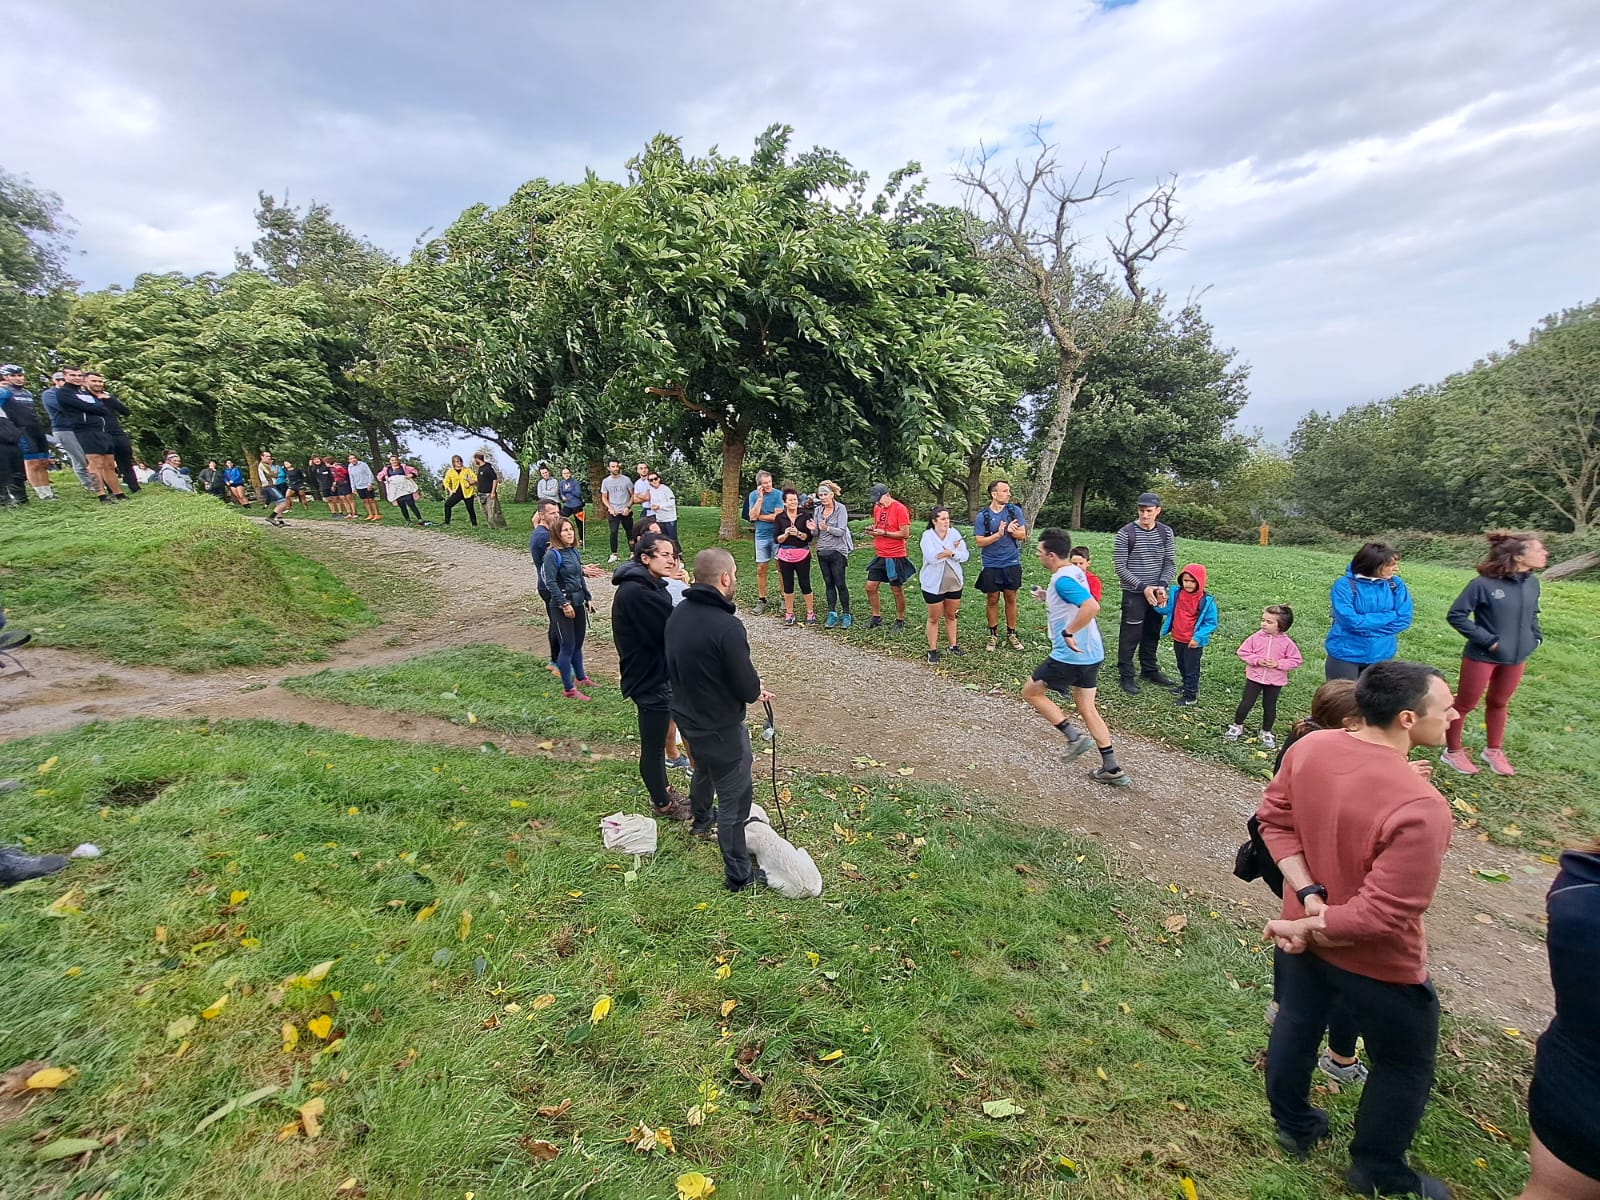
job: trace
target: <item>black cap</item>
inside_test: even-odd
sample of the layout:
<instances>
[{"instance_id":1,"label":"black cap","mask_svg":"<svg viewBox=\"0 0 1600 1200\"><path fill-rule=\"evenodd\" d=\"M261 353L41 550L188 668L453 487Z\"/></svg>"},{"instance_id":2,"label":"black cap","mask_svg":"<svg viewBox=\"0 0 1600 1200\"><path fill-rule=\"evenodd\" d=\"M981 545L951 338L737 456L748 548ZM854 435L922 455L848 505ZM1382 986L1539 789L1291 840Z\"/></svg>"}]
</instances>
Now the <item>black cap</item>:
<instances>
[{"instance_id":1,"label":"black cap","mask_svg":"<svg viewBox=\"0 0 1600 1200\"><path fill-rule=\"evenodd\" d=\"M883 496L889 494L890 490L888 486L883 484L876 484L871 490L871 503L875 505L880 501Z\"/></svg>"},{"instance_id":2,"label":"black cap","mask_svg":"<svg viewBox=\"0 0 1600 1200\"><path fill-rule=\"evenodd\" d=\"M1159 495L1153 492L1144 492L1138 497L1137 504L1138 507L1144 507L1151 506L1160 507L1161 503Z\"/></svg>"}]
</instances>

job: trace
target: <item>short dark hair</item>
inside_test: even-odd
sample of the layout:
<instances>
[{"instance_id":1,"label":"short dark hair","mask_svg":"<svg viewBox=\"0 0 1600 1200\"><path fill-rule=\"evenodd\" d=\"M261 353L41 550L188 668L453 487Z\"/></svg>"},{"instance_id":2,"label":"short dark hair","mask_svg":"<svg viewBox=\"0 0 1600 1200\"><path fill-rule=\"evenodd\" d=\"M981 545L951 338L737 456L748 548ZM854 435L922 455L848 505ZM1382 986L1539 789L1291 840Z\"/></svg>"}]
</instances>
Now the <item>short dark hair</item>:
<instances>
[{"instance_id":1,"label":"short dark hair","mask_svg":"<svg viewBox=\"0 0 1600 1200\"><path fill-rule=\"evenodd\" d=\"M1266 607L1265 611L1276 618L1280 632L1287 633L1291 627L1294 619L1294 615L1291 606L1284 604L1274 604Z\"/></svg>"},{"instance_id":2,"label":"short dark hair","mask_svg":"<svg viewBox=\"0 0 1600 1200\"><path fill-rule=\"evenodd\" d=\"M799 494L797 489L791 485L786 485L781 490L781 495L784 499L793 494L798 500Z\"/></svg>"},{"instance_id":3,"label":"short dark hair","mask_svg":"<svg viewBox=\"0 0 1600 1200\"><path fill-rule=\"evenodd\" d=\"M1068 558L1080 556L1090 560L1092 556L1088 548L1080 545L1081 546L1073 546L1070 551Z\"/></svg>"},{"instance_id":4,"label":"short dark hair","mask_svg":"<svg viewBox=\"0 0 1600 1200\"><path fill-rule=\"evenodd\" d=\"M642 563L653 555L659 545L664 544L672 547L676 553L676 544L665 535L657 531L650 531L639 536L633 544L633 556L636 561Z\"/></svg>"},{"instance_id":5,"label":"short dark hair","mask_svg":"<svg viewBox=\"0 0 1600 1200\"><path fill-rule=\"evenodd\" d=\"M548 499L539 499L536 505L536 511L541 511L547 509L556 509L560 507L556 502Z\"/></svg>"},{"instance_id":6,"label":"short dark hair","mask_svg":"<svg viewBox=\"0 0 1600 1200\"><path fill-rule=\"evenodd\" d=\"M997 486L1004 484L1009 485L1009 481L1004 479L995 479L988 484L987 489L987 494L992 497Z\"/></svg>"},{"instance_id":7,"label":"short dark hair","mask_svg":"<svg viewBox=\"0 0 1600 1200\"><path fill-rule=\"evenodd\" d=\"M1399 552L1385 542L1370 541L1364 544L1351 559L1350 568L1354 574L1373 577L1385 566L1399 558Z\"/></svg>"},{"instance_id":8,"label":"short dark hair","mask_svg":"<svg viewBox=\"0 0 1600 1200\"><path fill-rule=\"evenodd\" d=\"M940 505L936 505L929 511L928 523L927 527L931 530L934 526L940 514L951 515L951 511L948 506Z\"/></svg>"},{"instance_id":9,"label":"short dark hair","mask_svg":"<svg viewBox=\"0 0 1600 1200\"><path fill-rule=\"evenodd\" d=\"M1425 711L1432 678L1445 678L1442 672L1430 665L1400 660L1392 660L1373 664L1362 673L1357 683L1355 694L1356 705L1364 721L1374 728L1389 728L1403 711L1412 711L1422 715Z\"/></svg>"},{"instance_id":10,"label":"short dark hair","mask_svg":"<svg viewBox=\"0 0 1600 1200\"><path fill-rule=\"evenodd\" d=\"M1066 531L1056 528L1044 530L1040 536L1039 545L1045 552L1059 558L1069 559L1073 551L1071 537Z\"/></svg>"}]
</instances>

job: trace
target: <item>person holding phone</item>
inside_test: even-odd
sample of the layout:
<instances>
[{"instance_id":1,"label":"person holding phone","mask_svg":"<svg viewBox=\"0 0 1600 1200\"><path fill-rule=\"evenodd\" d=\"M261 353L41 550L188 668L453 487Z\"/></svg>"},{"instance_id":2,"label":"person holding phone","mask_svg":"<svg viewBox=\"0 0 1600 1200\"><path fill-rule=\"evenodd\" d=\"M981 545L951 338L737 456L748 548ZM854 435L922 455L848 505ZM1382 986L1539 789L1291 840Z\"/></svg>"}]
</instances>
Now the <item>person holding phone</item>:
<instances>
[{"instance_id":1,"label":"person holding phone","mask_svg":"<svg viewBox=\"0 0 1600 1200\"><path fill-rule=\"evenodd\" d=\"M1113 564L1122 591L1117 660L1120 688L1129 695L1137 695L1141 687L1133 666L1136 651L1143 680L1168 688L1176 683L1160 671L1157 652L1160 641L1162 618L1155 610L1167 603L1167 593L1176 572L1174 531L1158 519L1162 510L1159 495L1147 491L1137 498L1137 518L1118 529L1114 539Z\"/></svg>"}]
</instances>

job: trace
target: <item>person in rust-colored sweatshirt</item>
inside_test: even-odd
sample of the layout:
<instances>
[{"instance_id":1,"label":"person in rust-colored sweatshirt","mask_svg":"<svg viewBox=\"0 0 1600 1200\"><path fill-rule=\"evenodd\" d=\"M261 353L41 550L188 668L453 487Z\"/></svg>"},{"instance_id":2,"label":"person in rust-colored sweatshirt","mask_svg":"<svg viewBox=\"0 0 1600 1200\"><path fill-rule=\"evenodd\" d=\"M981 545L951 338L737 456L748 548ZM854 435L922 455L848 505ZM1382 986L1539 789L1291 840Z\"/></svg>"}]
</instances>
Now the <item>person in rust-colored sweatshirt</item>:
<instances>
[{"instance_id":1,"label":"person in rust-colored sweatshirt","mask_svg":"<svg viewBox=\"0 0 1600 1200\"><path fill-rule=\"evenodd\" d=\"M1406 1159L1433 1084L1440 1005L1428 975L1423 915L1432 902L1452 830L1450 806L1434 787L1407 764L1410 748L1441 745L1455 714L1451 692L1439 670L1420 664L1389 660L1367 668L1357 685L1356 702L1365 725L1354 732L1328 729L1307 735L1288 751L1257 812L1262 837L1285 878L1281 918L1266 925L1265 936L1275 941L1275 980L1281 1007L1269 1044L1265 1087L1282 1148L1302 1159L1328 1132L1328 1115L1308 1102L1309 1085L1331 1004L1345 1004L1365 1038L1370 1071L1357 1112L1346 1183L1358 1194L1449 1198L1445 1184L1410 1167Z\"/></svg>"}]
</instances>

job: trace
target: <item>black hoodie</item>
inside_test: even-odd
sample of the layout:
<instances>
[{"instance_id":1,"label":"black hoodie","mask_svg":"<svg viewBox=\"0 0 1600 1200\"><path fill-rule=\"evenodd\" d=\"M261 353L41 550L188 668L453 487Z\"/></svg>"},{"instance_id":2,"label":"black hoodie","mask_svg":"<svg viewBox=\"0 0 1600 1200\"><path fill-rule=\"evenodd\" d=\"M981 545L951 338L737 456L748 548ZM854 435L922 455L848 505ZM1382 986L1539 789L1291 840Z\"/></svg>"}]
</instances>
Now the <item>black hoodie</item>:
<instances>
[{"instance_id":1,"label":"black hoodie","mask_svg":"<svg viewBox=\"0 0 1600 1200\"><path fill-rule=\"evenodd\" d=\"M688 588L681 603L673 609L666 626L666 665L672 690L671 713L685 735L724 733L737 728L745 719L747 705L760 698L760 680L752 661L745 627L735 614L735 606L711 585L697 583Z\"/></svg>"},{"instance_id":2,"label":"black hoodie","mask_svg":"<svg viewBox=\"0 0 1600 1200\"><path fill-rule=\"evenodd\" d=\"M631 560L619 565L611 579L616 588L611 609L613 640L619 659L622 695L644 707L663 708L668 706L669 695L665 645L665 628L673 607L665 582L655 576L641 563Z\"/></svg>"}]
</instances>

